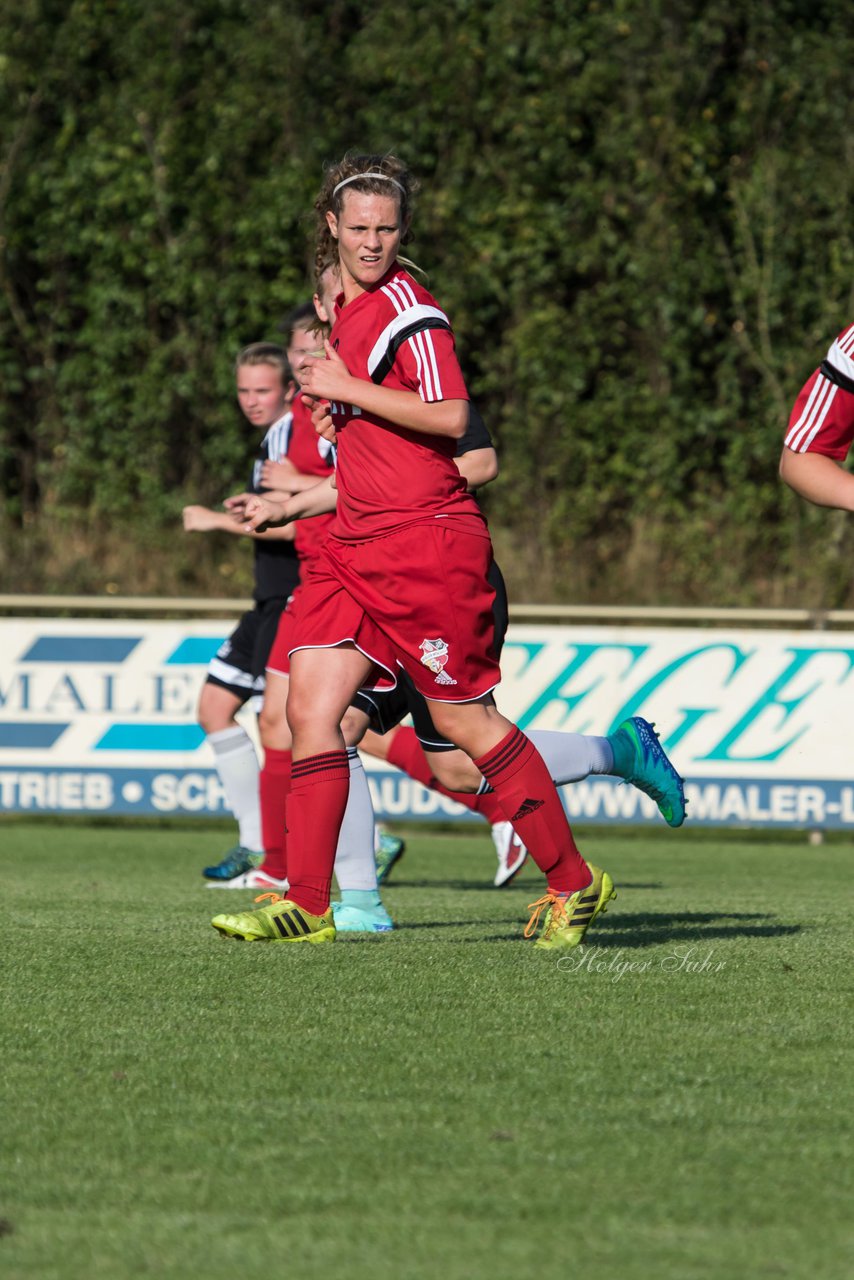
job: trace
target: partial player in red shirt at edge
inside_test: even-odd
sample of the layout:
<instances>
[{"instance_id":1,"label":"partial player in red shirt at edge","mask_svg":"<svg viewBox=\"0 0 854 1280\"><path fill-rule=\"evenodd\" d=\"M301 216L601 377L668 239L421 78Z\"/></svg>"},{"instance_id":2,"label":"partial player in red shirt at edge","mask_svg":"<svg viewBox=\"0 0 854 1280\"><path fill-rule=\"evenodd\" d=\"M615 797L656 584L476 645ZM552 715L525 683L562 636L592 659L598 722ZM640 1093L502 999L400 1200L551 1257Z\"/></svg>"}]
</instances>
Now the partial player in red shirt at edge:
<instances>
[{"instance_id":1,"label":"partial player in red shirt at edge","mask_svg":"<svg viewBox=\"0 0 854 1280\"><path fill-rule=\"evenodd\" d=\"M287 805L289 894L254 911L214 917L213 926L225 935L250 940L328 942L336 938L329 894L338 833L347 799L349 772L340 722L358 689L392 687L401 667L426 698L436 727L471 757L546 877L546 892L535 904L525 934L532 937L541 923L537 947L564 951L579 944L591 922L615 894L609 874L585 862L575 844L559 796L540 755L523 733L497 710L491 693L501 678L493 645L492 590L486 580L493 553L485 520L454 464L455 444L468 422L468 394L458 365L450 323L430 294L398 263L398 251L410 238L413 178L393 155L348 156L329 170L315 205L319 224L318 259L337 246L343 289L325 360L312 361L302 386L316 400L315 425L338 445L337 510L332 530L308 571L291 651L288 717L293 735L292 781ZM247 524L255 529L279 518L276 503L257 497L246 504Z\"/></svg>"},{"instance_id":2,"label":"partial player in red shirt at edge","mask_svg":"<svg viewBox=\"0 0 854 1280\"><path fill-rule=\"evenodd\" d=\"M815 504L850 511L854 510L854 476L841 465L854 441L854 324L842 331L830 347L824 360L801 388L789 420L780 462L780 476L797 494Z\"/></svg>"}]
</instances>

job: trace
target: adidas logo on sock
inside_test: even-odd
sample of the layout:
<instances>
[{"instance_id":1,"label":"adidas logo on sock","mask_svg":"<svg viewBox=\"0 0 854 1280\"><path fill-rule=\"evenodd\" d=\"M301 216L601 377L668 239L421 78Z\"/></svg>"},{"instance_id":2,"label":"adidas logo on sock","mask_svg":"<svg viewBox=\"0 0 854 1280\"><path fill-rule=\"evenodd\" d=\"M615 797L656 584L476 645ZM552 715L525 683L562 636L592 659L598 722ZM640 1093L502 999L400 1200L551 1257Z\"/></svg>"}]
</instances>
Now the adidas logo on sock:
<instances>
[{"instance_id":1,"label":"adidas logo on sock","mask_svg":"<svg viewBox=\"0 0 854 1280\"><path fill-rule=\"evenodd\" d=\"M544 805L544 801L527 798L522 804L517 812L510 821L514 823L520 819L531 814Z\"/></svg>"}]
</instances>

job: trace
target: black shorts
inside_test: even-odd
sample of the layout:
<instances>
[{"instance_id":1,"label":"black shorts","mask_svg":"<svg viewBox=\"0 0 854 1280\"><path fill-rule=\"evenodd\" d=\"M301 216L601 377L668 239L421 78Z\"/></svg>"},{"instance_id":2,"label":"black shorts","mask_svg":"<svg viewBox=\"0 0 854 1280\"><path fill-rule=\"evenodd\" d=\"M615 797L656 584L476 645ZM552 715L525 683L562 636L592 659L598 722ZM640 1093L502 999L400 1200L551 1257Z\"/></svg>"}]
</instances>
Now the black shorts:
<instances>
[{"instance_id":1,"label":"black shorts","mask_svg":"<svg viewBox=\"0 0 854 1280\"><path fill-rule=\"evenodd\" d=\"M265 685L265 670L268 658L278 627L280 617L287 604L287 597L278 597L256 603L253 609L242 616L236 628L219 649L209 665L206 681L226 689L242 702L257 699L259 707Z\"/></svg>"},{"instance_id":2,"label":"black shorts","mask_svg":"<svg viewBox=\"0 0 854 1280\"><path fill-rule=\"evenodd\" d=\"M393 690L381 692L359 692L351 704L366 712L370 719L370 728L382 736L398 725L407 714L411 715L416 735L425 751L443 752L457 749L455 744L439 733L435 727L426 701L403 670L397 671L398 683ZM498 565L493 562L487 577L495 592L493 611L495 644L497 655L501 653L509 619L506 587Z\"/></svg>"}]
</instances>

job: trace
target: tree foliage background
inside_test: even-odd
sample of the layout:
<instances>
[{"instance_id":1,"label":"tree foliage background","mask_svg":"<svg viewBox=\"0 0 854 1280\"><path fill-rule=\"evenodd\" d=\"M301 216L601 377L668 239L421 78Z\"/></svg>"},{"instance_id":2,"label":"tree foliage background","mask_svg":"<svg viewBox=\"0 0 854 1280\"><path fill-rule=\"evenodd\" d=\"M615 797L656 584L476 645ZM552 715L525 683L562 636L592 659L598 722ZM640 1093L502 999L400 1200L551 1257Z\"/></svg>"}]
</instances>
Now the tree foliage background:
<instances>
[{"instance_id":1,"label":"tree foliage background","mask_svg":"<svg viewBox=\"0 0 854 1280\"><path fill-rule=\"evenodd\" d=\"M185 501L217 501L241 484L254 443L233 402L232 356L247 341L276 337L280 316L309 293L310 207L324 164L350 148L399 151L422 178L413 255L454 322L466 375L499 445L503 473L483 498L515 599L843 605L852 601L846 518L800 505L775 478L782 430L796 392L840 328L854 320L850 71L854 61L854 17L847 0L446 0L446 4L281 0L0 0L0 568L6 590L246 591L251 561L239 541L179 534Z\"/></svg>"}]
</instances>

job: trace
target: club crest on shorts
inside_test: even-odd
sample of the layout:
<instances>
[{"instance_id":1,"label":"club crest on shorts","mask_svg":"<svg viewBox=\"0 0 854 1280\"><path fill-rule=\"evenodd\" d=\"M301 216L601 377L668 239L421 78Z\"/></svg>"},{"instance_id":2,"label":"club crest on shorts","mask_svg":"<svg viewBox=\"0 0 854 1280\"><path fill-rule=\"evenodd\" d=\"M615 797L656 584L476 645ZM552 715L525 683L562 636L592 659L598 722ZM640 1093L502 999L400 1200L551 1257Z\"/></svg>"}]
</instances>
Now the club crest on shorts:
<instances>
[{"instance_id":1,"label":"club crest on shorts","mask_svg":"<svg viewBox=\"0 0 854 1280\"><path fill-rule=\"evenodd\" d=\"M436 675L436 683L446 685L455 685L457 682L445 673L444 669L449 657L449 650L448 645L441 637L434 640L424 638L419 647L421 651L421 662Z\"/></svg>"}]
</instances>

